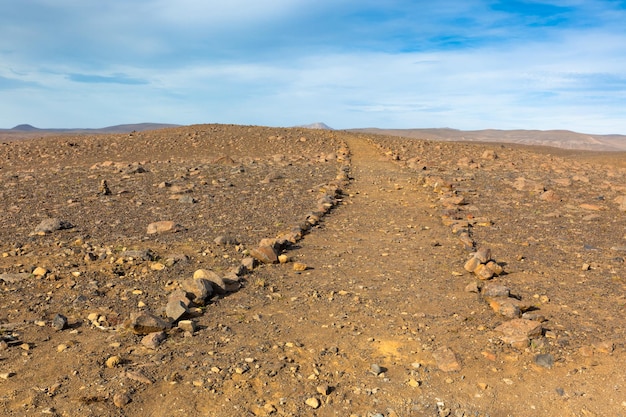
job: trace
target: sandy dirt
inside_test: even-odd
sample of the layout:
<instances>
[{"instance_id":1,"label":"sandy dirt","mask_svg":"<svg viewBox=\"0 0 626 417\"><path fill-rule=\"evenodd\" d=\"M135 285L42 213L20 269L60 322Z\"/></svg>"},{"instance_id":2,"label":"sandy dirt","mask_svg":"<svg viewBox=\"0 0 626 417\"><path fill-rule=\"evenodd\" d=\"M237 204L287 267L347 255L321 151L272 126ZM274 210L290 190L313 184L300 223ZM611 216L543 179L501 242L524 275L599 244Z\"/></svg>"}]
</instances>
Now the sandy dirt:
<instances>
[{"instance_id":1,"label":"sandy dirt","mask_svg":"<svg viewBox=\"0 0 626 417\"><path fill-rule=\"evenodd\" d=\"M566 416L626 416L624 329L626 232L625 170L620 156L495 144L444 143L342 132L215 125L200 125L124 135L55 137L0 143L0 292L0 411L1 415L114 416ZM167 299L201 268L238 280L238 289L207 297L206 303L191 303L184 317L168 324L163 342L151 346L133 328L133 317L148 312L166 319ZM262 242L287 236L292 240L279 246L286 263L260 264L248 272L239 267ZM486 280L466 269L466 262L487 247L499 273ZM501 329L511 324L535 326L534 333L512 342ZM37 233L39 223L53 217L67 223L57 231ZM147 234L149 223L169 220L177 226L170 232ZM54 326L57 313L68 319L59 331ZM233 238L225 245L213 241L221 235ZM102 192L103 179L110 192Z\"/></svg>"}]
</instances>

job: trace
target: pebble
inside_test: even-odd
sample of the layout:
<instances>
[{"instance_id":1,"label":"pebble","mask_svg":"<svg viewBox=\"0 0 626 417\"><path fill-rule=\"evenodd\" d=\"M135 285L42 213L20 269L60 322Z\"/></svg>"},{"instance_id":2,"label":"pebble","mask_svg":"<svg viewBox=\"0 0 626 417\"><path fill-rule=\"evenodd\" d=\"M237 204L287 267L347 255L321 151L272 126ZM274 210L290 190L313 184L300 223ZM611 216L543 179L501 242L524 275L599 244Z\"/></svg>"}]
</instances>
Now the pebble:
<instances>
[{"instance_id":1,"label":"pebble","mask_svg":"<svg viewBox=\"0 0 626 417\"><path fill-rule=\"evenodd\" d=\"M105 363L107 368L114 368L118 366L121 362L121 358L118 356L112 356L108 358Z\"/></svg>"},{"instance_id":2,"label":"pebble","mask_svg":"<svg viewBox=\"0 0 626 417\"><path fill-rule=\"evenodd\" d=\"M316 409L320 407L320 402L317 398L313 397L310 397L305 401L306 405L314 409Z\"/></svg>"},{"instance_id":3,"label":"pebble","mask_svg":"<svg viewBox=\"0 0 626 417\"><path fill-rule=\"evenodd\" d=\"M196 324L194 321L190 320L182 320L178 322L178 328L188 332L193 333L196 331Z\"/></svg>"},{"instance_id":4,"label":"pebble","mask_svg":"<svg viewBox=\"0 0 626 417\"><path fill-rule=\"evenodd\" d=\"M306 264L298 262L295 262L293 265L293 270L296 271L304 271L308 268Z\"/></svg>"},{"instance_id":5,"label":"pebble","mask_svg":"<svg viewBox=\"0 0 626 417\"><path fill-rule=\"evenodd\" d=\"M32 273L35 277L42 277L46 275L49 271L45 268L41 267L38 267L34 269Z\"/></svg>"},{"instance_id":6,"label":"pebble","mask_svg":"<svg viewBox=\"0 0 626 417\"><path fill-rule=\"evenodd\" d=\"M322 384L317 386L316 389L317 392L322 395L329 395L331 391L330 386L326 384Z\"/></svg>"},{"instance_id":7,"label":"pebble","mask_svg":"<svg viewBox=\"0 0 626 417\"><path fill-rule=\"evenodd\" d=\"M370 370L373 374L377 376L383 373L383 369L377 364L373 364L370 366Z\"/></svg>"},{"instance_id":8,"label":"pebble","mask_svg":"<svg viewBox=\"0 0 626 417\"><path fill-rule=\"evenodd\" d=\"M121 408L122 408L131 402L131 398L129 394L125 392L123 393L116 393L113 397L113 402L116 407Z\"/></svg>"},{"instance_id":9,"label":"pebble","mask_svg":"<svg viewBox=\"0 0 626 417\"><path fill-rule=\"evenodd\" d=\"M52 321L52 327L60 331L65 329L68 325L68 320L65 316L60 314L56 314Z\"/></svg>"}]
</instances>

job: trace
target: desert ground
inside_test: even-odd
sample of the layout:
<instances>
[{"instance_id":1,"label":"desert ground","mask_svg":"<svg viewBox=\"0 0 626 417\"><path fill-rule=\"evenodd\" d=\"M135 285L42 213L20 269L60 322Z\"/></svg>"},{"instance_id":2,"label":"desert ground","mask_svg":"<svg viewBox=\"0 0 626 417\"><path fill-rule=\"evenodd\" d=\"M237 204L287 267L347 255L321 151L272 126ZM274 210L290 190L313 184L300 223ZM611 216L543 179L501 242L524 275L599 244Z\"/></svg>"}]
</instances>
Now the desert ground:
<instances>
[{"instance_id":1,"label":"desert ground","mask_svg":"<svg viewBox=\"0 0 626 417\"><path fill-rule=\"evenodd\" d=\"M446 142L353 132L226 125L197 125L121 134L48 135L0 142L0 414L4 416L444 416L626 416L626 269L626 154L497 143Z\"/></svg>"}]
</instances>

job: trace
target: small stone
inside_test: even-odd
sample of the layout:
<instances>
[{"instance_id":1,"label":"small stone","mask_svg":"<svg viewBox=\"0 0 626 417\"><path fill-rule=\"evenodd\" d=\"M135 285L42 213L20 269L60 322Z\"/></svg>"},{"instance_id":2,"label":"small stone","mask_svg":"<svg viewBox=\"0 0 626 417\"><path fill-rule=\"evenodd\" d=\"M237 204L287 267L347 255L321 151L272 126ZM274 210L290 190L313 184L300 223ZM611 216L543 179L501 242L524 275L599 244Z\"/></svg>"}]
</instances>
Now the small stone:
<instances>
[{"instance_id":1,"label":"small stone","mask_svg":"<svg viewBox=\"0 0 626 417\"><path fill-rule=\"evenodd\" d=\"M320 402L317 398L313 397L310 397L305 401L306 405L314 409L316 409L320 407Z\"/></svg>"},{"instance_id":2,"label":"small stone","mask_svg":"<svg viewBox=\"0 0 626 417\"><path fill-rule=\"evenodd\" d=\"M202 279L206 280L210 282L214 291L219 294L226 294L227 292L226 284L223 278L213 271L205 269L199 269L194 272L193 277L194 280Z\"/></svg>"},{"instance_id":3,"label":"small stone","mask_svg":"<svg viewBox=\"0 0 626 417\"><path fill-rule=\"evenodd\" d=\"M323 385L318 385L316 388L317 392L322 395L329 395L331 391L330 386L326 384L321 384Z\"/></svg>"},{"instance_id":4,"label":"small stone","mask_svg":"<svg viewBox=\"0 0 626 417\"><path fill-rule=\"evenodd\" d=\"M256 259L252 257L246 257L241 261L241 265L245 267L247 271L251 271L255 268L256 264Z\"/></svg>"},{"instance_id":5,"label":"small stone","mask_svg":"<svg viewBox=\"0 0 626 417\"><path fill-rule=\"evenodd\" d=\"M480 289L477 282L475 281L473 281L468 284L467 284L465 288L465 292L478 293L480 292Z\"/></svg>"},{"instance_id":6,"label":"small stone","mask_svg":"<svg viewBox=\"0 0 626 417\"><path fill-rule=\"evenodd\" d=\"M62 352L68 349L68 345L66 344L59 344L57 347L57 352L61 353Z\"/></svg>"},{"instance_id":7,"label":"small stone","mask_svg":"<svg viewBox=\"0 0 626 417\"><path fill-rule=\"evenodd\" d=\"M116 393L113 397L113 402L116 407L121 408L122 408L131 402L131 398L129 394L125 392L123 393Z\"/></svg>"},{"instance_id":8,"label":"small stone","mask_svg":"<svg viewBox=\"0 0 626 417\"><path fill-rule=\"evenodd\" d=\"M41 267L38 267L33 270L32 274L37 277L41 277L45 276L48 272L49 271L45 268Z\"/></svg>"},{"instance_id":9,"label":"small stone","mask_svg":"<svg viewBox=\"0 0 626 417\"><path fill-rule=\"evenodd\" d=\"M166 316L170 318L175 322L188 313L187 306L180 300L175 299L169 301L166 306Z\"/></svg>"},{"instance_id":10,"label":"small stone","mask_svg":"<svg viewBox=\"0 0 626 417\"><path fill-rule=\"evenodd\" d=\"M491 249L487 247L481 247L474 253L474 257L478 259L481 263L485 264L491 260Z\"/></svg>"},{"instance_id":11,"label":"small stone","mask_svg":"<svg viewBox=\"0 0 626 417\"><path fill-rule=\"evenodd\" d=\"M505 298L510 296L510 289L503 285L491 282L485 283L480 293L485 297L505 297Z\"/></svg>"},{"instance_id":12,"label":"small stone","mask_svg":"<svg viewBox=\"0 0 626 417\"><path fill-rule=\"evenodd\" d=\"M183 331L187 331L193 334L196 330L196 324L194 321L190 320L182 320L178 322L178 328L182 329Z\"/></svg>"},{"instance_id":13,"label":"small stone","mask_svg":"<svg viewBox=\"0 0 626 417\"><path fill-rule=\"evenodd\" d=\"M293 270L296 271L304 271L308 268L306 264L298 262L295 262L293 265Z\"/></svg>"},{"instance_id":14,"label":"small stone","mask_svg":"<svg viewBox=\"0 0 626 417\"><path fill-rule=\"evenodd\" d=\"M542 336L542 326L540 322L519 318L521 319L514 319L504 323L494 329L496 331L502 333L501 340L512 345L513 347L522 348L527 347L531 338Z\"/></svg>"},{"instance_id":15,"label":"small stone","mask_svg":"<svg viewBox=\"0 0 626 417\"><path fill-rule=\"evenodd\" d=\"M553 355L549 354L538 354L533 359L535 363L536 364L542 367L550 369L553 367L554 363L554 359Z\"/></svg>"},{"instance_id":16,"label":"small stone","mask_svg":"<svg viewBox=\"0 0 626 417\"><path fill-rule=\"evenodd\" d=\"M33 234L39 235L48 234L58 230L70 229L74 226L70 223L56 218L49 218L40 222L38 226L35 229Z\"/></svg>"},{"instance_id":17,"label":"small stone","mask_svg":"<svg viewBox=\"0 0 626 417\"><path fill-rule=\"evenodd\" d=\"M0 373L0 379L5 380L6 380L16 375L14 372L6 372L4 373Z\"/></svg>"},{"instance_id":18,"label":"small stone","mask_svg":"<svg viewBox=\"0 0 626 417\"><path fill-rule=\"evenodd\" d=\"M464 265L464 269L469 272L474 272L481 264L480 260L475 257L471 257Z\"/></svg>"},{"instance_id":19,"label":"small stone","mask_svg":"<svg viewBox=\"0 0 626 417\"><path fill-rule=\"evenodd\" d=\"M131 327L134 333L141 335L146 335L151 333L160 332L166 330L170 328L169 324L159 317L152 314L146 312L142 312L131 316Z\"/></svg>"},{"instance_id":20,"label":"small stone","mask_svg":"<svg viewBox=\"0 0 626 417\"><path fill-rule=\"evenodd\" d=\"M382 368L377 364L372 364L370 367L370 369L373 374L377 376L384 372Z\"/></svg>"},{"instance_id":21,"label":"small stone","mask_svg":"<svg viewBox=\"0 0 626 417\"><path fill-rule=\"evenodd\" d=\"M421 384L420 381L418 381L414 379L408 379L410 380L406 383L411 387L415 388L419 388Z\"/></svg>"},{"instance_id":22,"label":"small stone","mask_svg":"<svg viewBox=\"0 0 626 417\"><path fill-rule=\"evenodd\" d=\"M512 319L521 317L522 314L520 309L518 305L511 303L502 303L499 308L498 313L507 318L508 318Z\"/></svg>"},{"instance_id":23,"label":"small stone","mask_svg":"<svg viewBox=\"0 0 626 417\"><path fill-rule=\"evenodd\" d=\"M491 279L494 275L493 271L490 269L486 267L487 266L482 264L478 266L474 272L477 278L481 279L482 280L487 280Z\"/></svg>"},{"instance_id":24,"label":"small stone","mask_svg":"<svg viewBox=\"0 0 626 417\"><path fill-rule=\"evenodd\" d=\"M114 368L118 366L121 362L121 358L118 356L110 356L106 361L106 367L109 368Z\"/></svg>"},{"instance_id":25,"label":"small stone","mask_svg":"<svg viewBox=\"0 0 626 417\"><path fill-rule=\"evenodd\" d=\"M202 278L192 278L184 280L181 284L182 288L186 293L191 294L190 296L195 304L201 305L205 305L205 300L209 298L213 293L213 287L210 281L206 279Z\"/></svg>"},{"instance_id":26,"label":"small stone","mask_svg":"<svg viewBox=\"0 0 626 417\"><path fill-rule=\"evenodd\" d=\"M214 239L214 243L218 245L227 246L227 245L234 246L239 244L239 243L238 239L233 236L229 235L224 235L218 237Z\"/></svg>"},{"instance_id":27,"label":"small stone","mask_svg":"<svg viewBox=\"0 0 626 417\"><path fill-rule=\"evenodd\" d=\"M444 346L436 350L432 353L433 357L437 363L439 369L445 372L450 372L457 371L461 370L461 366L455 353L449 348Z\"/></svg>"},{"instance_id":28,"label":"small stone","mask_svg":"<svg viewBox=\"0 0 626 417\"><path fill-rule=\"evenodd\" d=\"M288 255L282 254L278 256L278 260L280 264L288 263L289 261L289 257L287 256Z\"/></svg>"},{"instance_id":29,"label":"small stone","mask_svg":"<svg viewBox=\"0 0 626 417\"><path fill-rule=\"evenodd\" d=\"M141 343L144 346L150 349L156 349L166 338L165 332L154 332L149 334L148 334L142 338Z\"/></svg>"},{"instance_id":30,"label":"small stone","mask_svg":"<svg viewBox=\"0 0 626 417\"><path fill-rule=\"evenodd\" d=\"M68 318L60 314L56 314L52 321L52 327L60 331L65 329L68 325Z\"/></svg>"},{"instance_id":31,"label":"small stone","mask_svg":"<svg viewBox=\"0 0 626 417\"><path fill-rule=\"evenodd\" d=\"M181 226L172 221L159 221L151 223L147 226L147 234L155 234L169 232L176 232L182 230Z\"/></svg>"},{"instance_id":32,"label":"small stone","mask_svg":"<svg viewBox=\"0 0 626 417\"><path fill-rule=\"evenodd\" d=\"M504 271L503 267L497 263L493 261L489 261L485 266L494 273L493 274L497 276L502 274Z\"/></svg>"},{"instance_id":33,"label":"small stone","mask_svg":"<svg viewBox=\"0 0 626 417\"><path fill-rule=\"evenodd\" d=\"M257 248L250 251L250 255L262 263L267 264L271 264L278 263L278 255L276 251L273 247L269 246L261 246Z\"/></svg>"},{"instance_id":34,"label":"small stone","mask_svg":"<svg viewBox=\"0 0 626 417\"><path fill-rule=\"evenodd\" d=\"M165 269L166 267L163 263L157 262L153 262L155 263L150 264L150 269L154 271L160 271Z\"/></svg>"}]
</instances>

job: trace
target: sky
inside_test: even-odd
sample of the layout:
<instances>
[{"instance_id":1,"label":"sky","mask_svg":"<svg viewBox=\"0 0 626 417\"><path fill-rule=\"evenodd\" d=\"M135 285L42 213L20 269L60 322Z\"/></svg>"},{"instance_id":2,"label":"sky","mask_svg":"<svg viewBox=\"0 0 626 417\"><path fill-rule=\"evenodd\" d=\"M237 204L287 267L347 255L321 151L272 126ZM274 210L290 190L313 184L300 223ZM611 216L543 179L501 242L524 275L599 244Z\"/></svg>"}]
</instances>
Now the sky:
<instances>
[{"instance_id":1,"label":"sky","mask_svg":"<svg viewBox=\"0 0 626 417\"><path fill-rule=\"evenodd\" d=\"M365 127L395 128L518 129L565 129L594 134L626 134L626 0L587 0L513 1L483 0L79 0L5 0L0 3L0 129L26 123L42 128L95 128L121 124L147 122L183 124L224 123L286 127L321 122L338 129Z\"/></svg>"}]
</instances>

